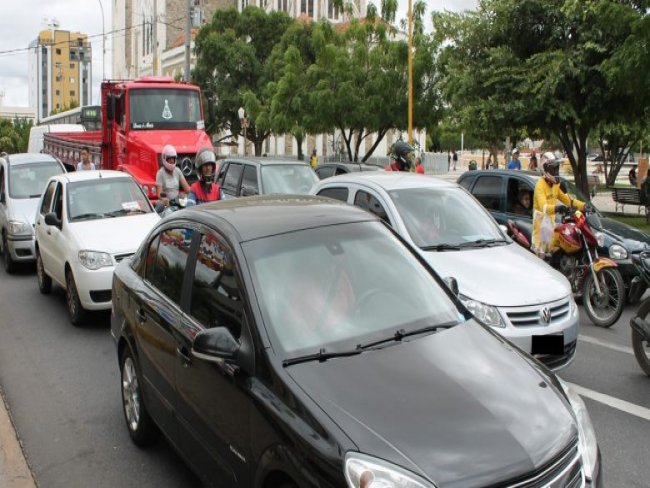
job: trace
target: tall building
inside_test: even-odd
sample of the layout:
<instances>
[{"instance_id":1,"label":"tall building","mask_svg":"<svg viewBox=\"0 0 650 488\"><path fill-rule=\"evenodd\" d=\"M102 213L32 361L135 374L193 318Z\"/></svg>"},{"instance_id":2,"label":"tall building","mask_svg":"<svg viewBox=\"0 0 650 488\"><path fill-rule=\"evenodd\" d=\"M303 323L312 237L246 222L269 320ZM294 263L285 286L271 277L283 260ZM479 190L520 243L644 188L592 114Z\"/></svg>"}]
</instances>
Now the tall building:
<instances>
[{"instance_id":1,"label":"tall building","mask_svg":"<svg viewBox=\"0 0 650 488\"><path fill-rule=\"evenodd\" d=\"M86 34L61 30L45 30L40 32L38 37L30 43L29 66L29 105L35 109L37 121L50 115L53 110L60 110L73 104L84 106L91 104L92 90L92 54L91 47Z\"/></svg>"}]
</instances>

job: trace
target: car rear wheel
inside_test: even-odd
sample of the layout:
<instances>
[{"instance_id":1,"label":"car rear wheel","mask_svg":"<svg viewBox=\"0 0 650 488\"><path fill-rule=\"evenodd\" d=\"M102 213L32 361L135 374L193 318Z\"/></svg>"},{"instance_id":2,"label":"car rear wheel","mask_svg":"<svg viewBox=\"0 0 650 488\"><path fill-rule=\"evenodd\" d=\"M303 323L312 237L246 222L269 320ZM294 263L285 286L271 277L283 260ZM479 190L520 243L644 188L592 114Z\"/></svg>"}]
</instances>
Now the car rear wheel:
<instances>
[{"instance_id":1,"label":"car rear wheel","mask_svg":"<svg viewBox=\"0 0 650 488\"><path fill-rule=\"evenodd\" d=\"M7 273L10 274L14 273L16 269L16 264L13 260L11 256L10 249L9 251L7 240L5 235L3 235L2 240L3 259L4 263L4 268Z\"/></svg>"},{"instance_id":2,"label":"car rear wheel","mask_svg":"<svg viewBox=\"0 0 650 488\"><path fill-rule=\"evenodd\" d=\"M66 301L70 319L72 325L77 326L82 325L86 318L87 312L82 306L79 297L75 281L71 270L66 273Z\"/></svg>"},{"instance_id":3,"label":"car rear wheel","mask_svg":"<svg viewBox=\"0 0 650 488\"><path fill-rule=\"evenodd\" d=\"M36 249L36 258L37 276L39 291L43 294L50 294L52 286L52 281L50 277L45 273L43 264L40 252Z\"/></svg>"},{"instance_id":4,"label":"car rear wheel","mask_svg":"<svg viewBox=\"0 0 650 488\"><path fill-rule=\"evenodd\" d=\"M143 401L140 385L141 383L131 351L127 346L122 353L120 364L121 366L121 387L123 410L128 430L131 438L134 443L139 446L144 446L152 444L158 439L159 431L147 411Z\"/></svg>"}]
</instances>

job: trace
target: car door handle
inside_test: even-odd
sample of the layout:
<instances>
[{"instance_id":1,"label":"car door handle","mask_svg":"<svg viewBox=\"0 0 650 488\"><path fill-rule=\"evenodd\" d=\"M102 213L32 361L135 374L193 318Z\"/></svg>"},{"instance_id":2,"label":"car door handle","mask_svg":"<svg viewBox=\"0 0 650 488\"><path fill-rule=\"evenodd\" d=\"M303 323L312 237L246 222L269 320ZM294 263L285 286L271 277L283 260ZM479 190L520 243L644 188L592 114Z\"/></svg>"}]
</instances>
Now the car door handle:
<instances>
[{"instance_id":1,"label":"car door handle","mask_svg":"<svg viewBox=\"0 0 650 488\"><path fill-rule=\"evenodd\" d=\"M182 363L184 367L188 367L192 362L192 360L189 351L184 347L179 347L175 350Z\"/></svg>"},{"instance_id":2,"label":"car door handle","mask_svg":"<svg viewBox=\"0 0 650 488\"><path fill-rule=\"evenodd\" d=\"M136 310L136 316L139 322L141 323L145 322L146 319L146 315L143 309L140 308Z\"/></svg>"}]
</instances>

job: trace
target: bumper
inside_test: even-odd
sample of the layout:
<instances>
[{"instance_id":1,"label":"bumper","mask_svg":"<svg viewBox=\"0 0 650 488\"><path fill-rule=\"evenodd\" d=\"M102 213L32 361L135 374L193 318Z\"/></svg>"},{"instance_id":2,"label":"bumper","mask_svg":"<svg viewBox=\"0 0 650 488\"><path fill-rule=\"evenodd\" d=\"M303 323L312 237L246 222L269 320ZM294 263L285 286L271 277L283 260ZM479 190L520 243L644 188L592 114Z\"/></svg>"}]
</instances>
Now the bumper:
<instances>
[{"instance_id":1,"label":"bumper","mask_svg":"<svg viewBox=\"0 0 650 488\"><path fill-rule=\"evenodd\" d=\"M73 269L73 273L80 301L84 309L89 310L107 310L111 308L111 291L114 266L101 268L97 270L90 270L77 263Z\"/></svg>"},{"instance_id":2,"label":"bumper","mask_svg":"<svg viewBox=\"0 0 650 488\"><path fill-rule=\"evenodd\" d=\"M35 240L34 236L28 236L24 237L20 236L7 236L7 246L13 261L20 262L31 262L35 261Z\"/></svg>"},{"instance_id":3,"label":"bumper","mask_svg":"<svg viewBox=\"0 0 650 488\"><path fill-rule=\"evenodd\" d=\"M586 482L586 488L603 488L604 485L602 473L602 461L600 449L598 451L598 456L596 466L593 473L591 475L591 480Z\"/></svg>"}]
</instances>

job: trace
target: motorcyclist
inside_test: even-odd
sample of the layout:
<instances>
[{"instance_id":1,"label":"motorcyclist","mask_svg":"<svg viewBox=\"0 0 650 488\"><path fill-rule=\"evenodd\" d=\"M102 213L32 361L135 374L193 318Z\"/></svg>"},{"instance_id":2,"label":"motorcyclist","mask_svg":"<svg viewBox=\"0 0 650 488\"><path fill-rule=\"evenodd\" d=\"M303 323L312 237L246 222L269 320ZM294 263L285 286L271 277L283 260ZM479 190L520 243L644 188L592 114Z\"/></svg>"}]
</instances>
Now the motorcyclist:
<instances>
[{"instance_id":1,"label":"motorcyclist","mask_svg":"<svg viewBox=\"0 0 650 488\"><path fill-rule=\"evenodd\" d=\"M555 213L565 213L569 208L574 207L583 212L588 205L587 210L591 209L590 205L576 199L572 199L562 190L558 176L561 160L556 158L552 152L548 152L543 154L541 158L543 175L538 181L535 187L534 194L532 248L537 253L542 253L545 251L552 253L557 250L557 246L552 240L545 246L541 241L540 230L544 216L548 216L553 226L555 224Z\"/></svg>"},{"instance_id":2,"label":"motorcyclist","mask_svg":"<svg viewBox=\"0 0 650 488\"><path fill-rule=\"evenodd\" d=\"M198 152L195 161L195 168L198 179L190 188L190 192L188 196L188 201L198 204L220 200L221 198L221 188L215 181L217 170L216 156L212 150L208 148L204 148Z\"/></svg>"},{"instance_id":3,"label":"motorcyclist","mask_svg":"<svg viewBox=\"0 0 650 488\"><path fill-rule=\"evenodd\" d=\"M177 199L181 190L186 193L190 192L190 187L181 171L176 165L177 153L173 145L168 144L163 147L161 155L161 166L156 175L156 181L157 191L161 201L167 207L171 200Z\"/></svg>"},{"instance_id":4,"label":"motorcyclist","mask_svg":"<svg viewBox=\"0 0 650 488\"><path fill-rule=\"evenodd\" d=\"M386 167L386 171L410 171L413 163L414 155L414 149L411 145L404 141L397 141L392 145L391 156L392 162Z\"/></svg>"}]
</instances>

